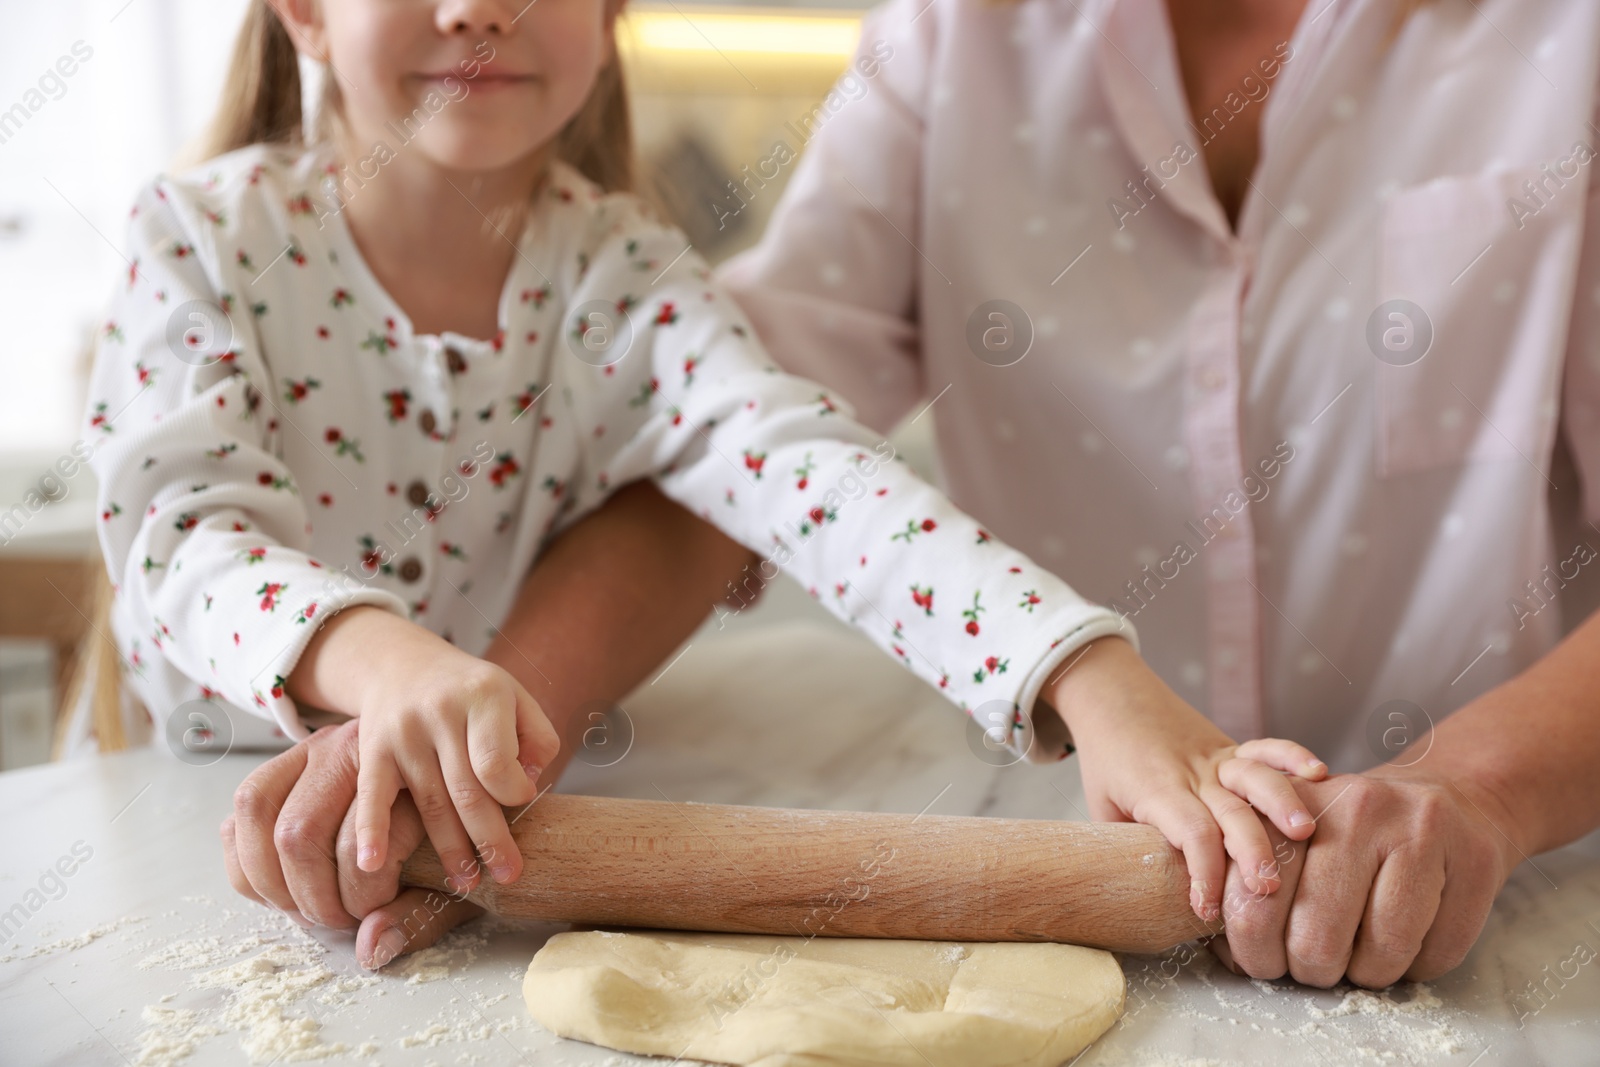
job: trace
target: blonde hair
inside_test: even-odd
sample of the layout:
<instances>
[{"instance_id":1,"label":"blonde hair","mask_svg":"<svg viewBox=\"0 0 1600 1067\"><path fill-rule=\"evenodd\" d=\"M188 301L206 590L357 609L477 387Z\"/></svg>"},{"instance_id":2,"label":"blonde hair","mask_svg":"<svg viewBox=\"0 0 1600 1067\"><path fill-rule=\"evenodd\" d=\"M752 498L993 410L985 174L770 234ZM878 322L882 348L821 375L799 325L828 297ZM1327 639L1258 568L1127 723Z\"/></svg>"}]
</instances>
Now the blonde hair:
<instances>
[{"instance_id":1,"label":"blonde hair","mask_svg":"<svg viewBox=\"0 0 1600 1067\"><path fill-rule=\"evenodd\" d=\"M303 141L302 89L297 51L288 31L266 0L250 0L235 46L219 109L199 145L200 158L207 159L257 143L296 144ZM608 192L629 192L634 190L635 174L631 120L620 59L615 54L600 71L585 103L557 137L555 155ZM327 134L326 117L338 114L339 98L336 79L326 79L318 109L317 138ZM624 0L608 0L611 15L620 10Z\"/></svg>"}]
</instances>

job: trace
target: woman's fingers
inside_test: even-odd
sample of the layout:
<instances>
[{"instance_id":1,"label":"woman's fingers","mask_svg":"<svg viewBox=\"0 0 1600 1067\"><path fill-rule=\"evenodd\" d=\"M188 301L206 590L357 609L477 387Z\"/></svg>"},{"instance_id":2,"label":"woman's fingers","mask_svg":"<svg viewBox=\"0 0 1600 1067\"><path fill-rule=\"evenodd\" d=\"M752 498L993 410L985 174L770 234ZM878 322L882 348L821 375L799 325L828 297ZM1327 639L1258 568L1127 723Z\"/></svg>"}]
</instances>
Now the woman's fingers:
<instances>
[{"instance_id":1,"label":"woman's fingers","mask_svg":"<svg viewBox=\"0 0 1600 1067\"><path fill-rule=\"evenodd\" d=\"M1273 893L1280 884L1278 866L1267 835L1255 810L1245 801L1228 789L1208 786L1201 789L1201 799L1221 830L1224 848L1241 870L1243 883L1247 892L1262 895Z\"/></svg>"},{"instance_id":2,"label":"woman's fingers","mask_svg":"<svg viewBox=\"0 0 1600 1067\"><path fill-rule=\"evenodd\" d=\"M1235 748L1235 757L1255 760L1288 774L1315 781L1327 777L1328 767L1307 748L1289 740L1277 738L1262 738L1244 742Z\"/></svg>"},{"instance_id":3,"label":"woman's fingers","mask_svg":"<svg viewBox=\"0 0 1600 1067\"><path fill-rule=\"evenodd\" d=\"M504 812L478 780L471 765L458 753L441 753L441 765L456 812L475 846L482 863L496 882L508 883L521 874L521 857L512 840Z\"/></svg>"},{"instance_id":4,"label":"woman's fingers","mask_svg":"<svg viewBox=\"0 0 1600 1067\"><path fill-rule=\"evenodd\" d=\"M1436 916L1445 884L1445 868L1404 847L1386 856L1374 880L1345 976L1352 983L1371 988L1384 988L1399 980L1413 963Z\"/></svg>"},{"instance_id":5,"label":"woman's fingers","mask_svg":"<svg viewBox=\"0 0 1600 1067\"><path fill-rule=\"evenodd\" d=\"M1286 836L1294 840L1303 840L1314 832L1315 826L1313 818L1291 783L1282 772L1269 765L1250 758L1233 758L1222 763L1218 770L1219 782L1227 789L1259 810Z\"/></svg>"},{"instance_id":6,"label":"woman's fingers","mask_svg":"<svg viewBox=\"0 0 1600 1067\"><path fill-rule=\"evenodd\" d=\"M430 755L427 762L415 764L406 769L404 778L412 799L447 874L447 883L455 894L463 895L477 885L479 867L471 839L463 825L436 759Z\"/></svg>"},{"instance_id":7,"label":"woman's fingers","mask_svg":"<svg viewBox=\"0 0 1600 1067\"><path fill-rule=\"evenodd\" d=\"M391 902L401 891L400 878L404 862L416 848L428 838L409 792L401 791L390 813L388 842L383 865L377 871L367 872L359 869L356 862L355 810L353 806L347 814L338 838L337 855L341 873L340 888L343 907L359 920L376 909Z\"/></svg>"},{"instance_id":8,"label":"woman's fingers","mask_svg":"<svg viewBox=\"0 0 1600 1067\"><path fill-rule=\"evenodd\" d=\"M377 970L399 956L430 946L449 930L482 913L482 909L466 901L453 898L436 890L410 888L403 891L393 901L374 910L363 919L356 940L356 957L363 967Z\"/></svg>"},{"instance_id":9,"label":"woman's fingers","mask_svg":"<svg viewBox=\"0 0 1600 1067\"><path fill-rule=\"evenodd\" d=\"M1277 979L1289 970L1285 947L1285 927L1296 896L1304 856L1308 845L1283 839L1269 823L1262 826L1274 848L1281 884L1270 896L1250 892L1245 888L1243 874L1237 864L1230 865L1223 906L1226 927L1224 937L1213 940L1211 944L1225 964L1254 978Z\"/></svg>"},{"instance_id":10,"label":"woman's fingers","mask_svg":"<svg viewBox=\"0 0 1600 1067\"><path fill-rule=\"evenodd\" d=\"M1136 820L1158 828L1172 846L1183 852L1190 877L1190 904L1196 915L1204 922L1210 923L1219 917L1226 867L1222 832L1205 804L1188 790L1175 790L1151 798L1148 803L1139 805L1134 815Z\"/></svg>"},{"instance_id":11,"label":"woman's fingers","mask_svg":"<svg viewBox=\"0 0 1600 1067\"><path fill-rule=\"evenodd\" d=\"M390 812L403 784L400 774L391 757L385 754L375 754L361 761L355 800L356 864L361 871L372 872L379 871L387 860Z\"/></svg>"},{"instance_id":12,"label":"woman's fingers","mask_svg":"<svg viewBox=\"0 0 1600 1067\"><path fill-rule=\"evenodd\" d=\"M537 769L525 769L519 758L518 716L507 703L496 701L476 706L468 720L466 738L470 769L476 781L497 804L509 806L523 805L531 801L537 790L532 779ZM474 841L482 842L474 832ZM468 831L474 830L469 822Z\"/></svg>"},{"instance_id":13,"label":"woman's fingers","mask_svg":"<svg viewBox=\"0 0 1600 1067\"><path fill-rule=\"evenodd\" d=\"M275 757L251 773L235 791L233 825L235 850L242 874L258 899L283 912L302 925L311 925L299 912L285 881L274 836L282 805L306 765L306 746L302 743Z\"/></svg>"},{"instance_id":14,"label":"woman's fingers","mask_svg":"<svg viewBox=\"0 0 1600 1067\"><path fill-rule=\"evenodd\" d=\"M234 817L230 814L222 823L220 829L225 869L231 885L236 892L259 903L266 903L254 890L249 881L245 876L237 855L234 825Z\"/></svg>"}]
</instances>

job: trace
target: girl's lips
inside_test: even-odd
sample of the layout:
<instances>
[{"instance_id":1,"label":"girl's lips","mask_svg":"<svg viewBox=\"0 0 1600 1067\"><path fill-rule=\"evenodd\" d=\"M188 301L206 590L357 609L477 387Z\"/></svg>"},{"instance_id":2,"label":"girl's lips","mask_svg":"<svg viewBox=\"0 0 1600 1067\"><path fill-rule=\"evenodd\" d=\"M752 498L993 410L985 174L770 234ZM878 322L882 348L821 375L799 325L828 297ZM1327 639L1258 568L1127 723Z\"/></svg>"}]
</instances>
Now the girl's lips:
<instances>
[{"instance_id":1,"label":"girl's lips","mask_svg":"<svg viewBox=\"0 0 1600 1067\"><path fill-rule=\"evenodd\" d=\"M433 74L426 73L417 76L420 81L442 84L447 81L452 81L473 87L494 88L512 87L532 84L538 80L536 75L496 73L483 72L474 77L469 77L453 71L452 72Z\"/></svg>"}]
</instances>

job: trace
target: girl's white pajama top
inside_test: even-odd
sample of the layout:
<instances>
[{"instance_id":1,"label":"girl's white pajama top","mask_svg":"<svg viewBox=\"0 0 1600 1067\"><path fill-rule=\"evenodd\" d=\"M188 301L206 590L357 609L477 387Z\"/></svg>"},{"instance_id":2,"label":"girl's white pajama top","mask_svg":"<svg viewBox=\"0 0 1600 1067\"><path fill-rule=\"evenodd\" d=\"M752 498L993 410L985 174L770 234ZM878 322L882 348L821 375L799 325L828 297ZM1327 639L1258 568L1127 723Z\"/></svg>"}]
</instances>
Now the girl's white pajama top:
<instances>
[{"instance_id":1,"label":"girl's white pajama top","mask_svg":"<svg viewBox=\"0 0 1600 1067\"><path fill-rule=\"evenodd\" d=\"M603 194L569 167L554 165L520 238L491 340L417 334L366 267L340 212L340 187L326 151L257 146L219 158L185 176L158 179L139 196L131 221L127 269L101 334L86 413L99 485L99 539L117 591L112 615L127 682L159 725L195 700L255 713L297 738L306 731L283 683L322 620L350 605L373 604L424 625L474 655L488 649L543 543L630 481L652 476L666 493L761 555L766 578L780 565L826 605L1032 760L1057 759L1067 748L1058 719L1030 714L1043 686L1085 642L1132 627L993 537L918 478L827 389L775 371L741 314L679 232L651 220L633 197Z\"/></svg>"}]
</instances>

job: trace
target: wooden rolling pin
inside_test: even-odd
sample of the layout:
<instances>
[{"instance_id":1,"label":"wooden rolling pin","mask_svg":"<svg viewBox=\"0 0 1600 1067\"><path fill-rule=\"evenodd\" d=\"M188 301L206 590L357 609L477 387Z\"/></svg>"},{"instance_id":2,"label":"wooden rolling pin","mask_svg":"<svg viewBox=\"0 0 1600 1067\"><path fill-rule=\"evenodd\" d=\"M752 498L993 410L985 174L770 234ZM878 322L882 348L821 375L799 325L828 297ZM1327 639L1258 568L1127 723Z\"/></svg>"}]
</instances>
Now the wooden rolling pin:
<instances>
[{"instance_id":1,"label":"wooden rolling pin","mask_svg":"<svg viewBox=\"0 0 1600 1067\"><path fill-rule=\"evenodd\" d=\"M1150 954L1222 928L1201 923L1188 906L1188 878L1182 858L1153 827L1138 825L786 809L590 797L549 793L528 809L510 828L526 862L520 880L504 886L484 877L468 899L499 915L569 923L780 935L971 941L1053 941ZM401 879L411 885L448 891L439 855L426 843L406 862Z\"/></svg>"}]
</instances>

